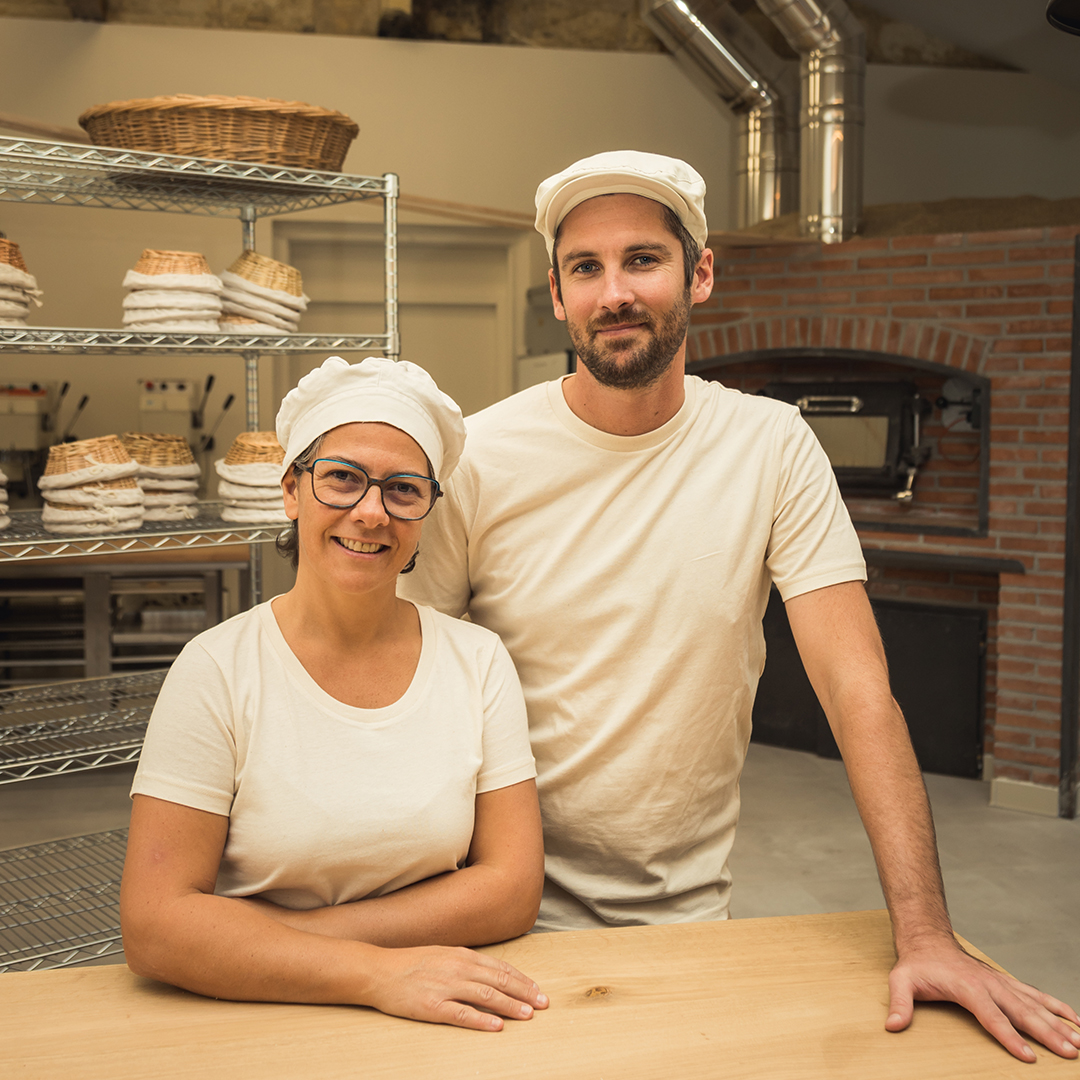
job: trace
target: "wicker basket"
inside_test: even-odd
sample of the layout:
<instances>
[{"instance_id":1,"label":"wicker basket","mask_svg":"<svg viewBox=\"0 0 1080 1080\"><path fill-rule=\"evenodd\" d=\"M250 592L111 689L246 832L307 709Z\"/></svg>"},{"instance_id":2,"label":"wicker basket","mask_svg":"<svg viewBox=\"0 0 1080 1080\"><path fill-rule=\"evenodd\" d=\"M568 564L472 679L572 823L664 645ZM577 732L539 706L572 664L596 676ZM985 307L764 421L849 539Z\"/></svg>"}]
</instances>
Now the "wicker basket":
<instances>
[{"instance_id":1,"label":"wicker basket","mask_svg":"<svg viewBox=\"0 0 1080 1080\"><path fill-rule=\"evenodd\" d=\"M154 468L188 465L195 461L188 441L183 436L168 434L126 432L120 437L123 445L133 459L142 465Z\"/></svg>"},{"instance_id":2,"label":"wicker basket","mask_svg":"<svg viewBox=\"0 0 1080 1080\"><path fill-rule=\"evenodd\" d=\"M0 238L0 261L26 273L29 273L28 269L22 255L18 244L5 238Z\"/></svg>"},{"instance_id":3,"label":"wicker basket","mask_svg":"<svg viewBox=\"0 0 1080 1080\"><path fill-rule=\"evenodd\" d=\"M52 476L74 473L93 465L117 465L131 463L132 459L117 435L107 435L99 437L54 445L50 448L44 476Z\"/></svg>"},{"instance_id":4,"label":"wicker basket","mask_svg":"<svg viewBox=\"0 0 1080 1080\"><path fill-rule=\"evenodd\" d=\"M209 264L202 253L170 250L145 249L133 269L136 273L150 276L169 275L211 275Z\"/></svg>"},{"instance_id":5,"label":"wicker basket","mask_svg":"<svg viewBox=\"0 0 1080 1080\"><path fill-rule=\"evenodd\" d=\"M235 439L223 460L226 465L234 465L260 463L279 464L284 460L284 450L279 444L274 431L265 432L241 432Z\"/></svg>"},{"instance_id":6,"label":"wicker basket","mask_svg":"<svg viewBox=\"0 0 1080 1080\"><path fill-rule=\"evenodd\" d=\"M350 144L360 130L354 121L342 113L297 102L246 97L204 96L182 94L117 102L91 107L78 120L95 144L242 162L260 162L294 168L340 171Z\"/></svg>"},{"instance_id":7,"label":"wicker basket","mask_svg":"<svg viewBox=\"0 0 1080 1080\"><path fill-rule=\"evenodd\" d=\"M302 280L300 272L294 267L259 254L250 250L245 250L228 269L232 273L262 287L287 293L298 297L303 295Z\"/></svg>"}]
</instances>

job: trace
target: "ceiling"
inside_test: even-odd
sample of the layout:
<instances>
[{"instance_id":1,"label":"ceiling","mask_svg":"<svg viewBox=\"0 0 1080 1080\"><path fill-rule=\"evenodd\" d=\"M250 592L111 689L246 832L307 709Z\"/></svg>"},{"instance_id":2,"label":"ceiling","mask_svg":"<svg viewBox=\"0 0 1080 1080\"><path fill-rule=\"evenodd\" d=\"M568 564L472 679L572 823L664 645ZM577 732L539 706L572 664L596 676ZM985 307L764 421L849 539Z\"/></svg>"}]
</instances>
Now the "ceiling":
<instances>
[{"instance_id":1,"label":"ceiling","mask_svg":"<svg viewBox=\"0 0 1080 1080\"><path fill-rule=\"evenodd\" d=\"M1046 0L862 0L863 5L891 18L915 24L935 35L973 52L985 55L1049 81L1080 92L1080 38L1051 28L1045 17Z\"/></svg>"}]
</instances>

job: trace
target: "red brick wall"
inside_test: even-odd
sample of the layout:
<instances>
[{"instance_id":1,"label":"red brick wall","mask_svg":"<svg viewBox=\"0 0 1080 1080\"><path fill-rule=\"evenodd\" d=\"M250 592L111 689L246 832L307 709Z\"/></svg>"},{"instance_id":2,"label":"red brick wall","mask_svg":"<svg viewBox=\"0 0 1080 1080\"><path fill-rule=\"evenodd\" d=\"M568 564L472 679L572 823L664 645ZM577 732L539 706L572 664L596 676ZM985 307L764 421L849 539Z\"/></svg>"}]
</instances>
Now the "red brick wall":
<instances>
[{"instance_id":1,"label":"red brick wall","mask_svg":"<svg viewBox=\"0 0 1080 1080\"><path fill-rule=\"evenodd\" d=\"M987 751L994 754L996 775L1057 786L1059 770L1066 469L1074 246L1080 226L848 241L837 245L803 244L753 248L716 248L717 282L711 299L694 309L688 348L690 361L741 355L741 362L720 376L728 383L753 391L772 378L817 378L824 369L794 357L771 354L766 365L742 354L812 346L890 354L899 366L852 364L828 372L845 378L898 377L905 357L926 360L990 379L989 529L985 536L945 536L892 529L897 520L920 529L931 523L972 527L978 473L977 436L944 431L937 410L924 429L934 454L917 481L913 505L861 501L851 506L853 517L881 522L859 530L864 547L1018 560L1025 574L1002 574L989 585L984 575L940 580L919 570L917 584L895 569L877 571L870 587L877 593L943 603L972 602L991 608L997 646L988 658ZM948 372L904 371L931 398ZM897 594L878 591L896 586L907 591Z\"/></svg>"}]
</instances>

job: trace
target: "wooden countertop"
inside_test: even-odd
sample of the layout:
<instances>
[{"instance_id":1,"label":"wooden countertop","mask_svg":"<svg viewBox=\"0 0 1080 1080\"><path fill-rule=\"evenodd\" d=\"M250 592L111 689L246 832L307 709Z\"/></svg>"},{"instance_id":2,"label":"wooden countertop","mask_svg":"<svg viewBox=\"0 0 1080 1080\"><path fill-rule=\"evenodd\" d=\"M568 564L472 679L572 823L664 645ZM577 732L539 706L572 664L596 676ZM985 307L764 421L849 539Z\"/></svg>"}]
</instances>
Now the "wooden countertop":
<instances>
[{"instance_id":1,"label":"wooden countertop","mask_svg":"<svg viewBox=\"0 0 1080 1080\"><path fill-rule=\"evenodd\" d=\"M490 949L533 977L551 998L551 1007L527 1022L508 1022L501 1033L481 1033L402 1020L362 1008L219 1002L135 977L123 965L0 975L0 1054L4 1075L69 1080L162 1077L292 1080L335 1078L519 1078L570 1080L817 1080L919 1080L1080 1076L1080 1061L1065 1061L1036 1046L1039 1062L1031 1067L1011 1058L965 1012L952 1005L917 1005L913 1026L902 1034L886 1033L887 975L894 958L886 912L863 912L532 935Z\"/></svg>"}]
</instances>

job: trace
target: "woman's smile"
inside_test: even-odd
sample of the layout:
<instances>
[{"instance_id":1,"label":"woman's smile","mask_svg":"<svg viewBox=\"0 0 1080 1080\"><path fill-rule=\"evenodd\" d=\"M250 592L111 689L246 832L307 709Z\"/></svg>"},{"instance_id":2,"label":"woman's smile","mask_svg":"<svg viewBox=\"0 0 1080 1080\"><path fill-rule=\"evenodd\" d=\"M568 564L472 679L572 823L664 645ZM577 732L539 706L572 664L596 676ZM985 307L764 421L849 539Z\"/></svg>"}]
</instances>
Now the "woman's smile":
<instances>
[{"instance_id":1,"label":"woman's smile","mask_svg":"<svg viewBox=\"0 0 1080 1080\"><path fill-rule=\"evenodd\" d=\"M341 546L352 552L364 554L374 554L385 550L389 550L388 545L375 542L362 541L355 539L336 536L332 538Z\"/></svg>"}]
</instances>

